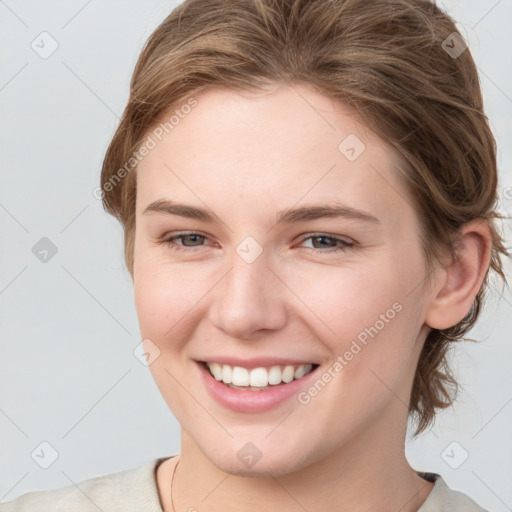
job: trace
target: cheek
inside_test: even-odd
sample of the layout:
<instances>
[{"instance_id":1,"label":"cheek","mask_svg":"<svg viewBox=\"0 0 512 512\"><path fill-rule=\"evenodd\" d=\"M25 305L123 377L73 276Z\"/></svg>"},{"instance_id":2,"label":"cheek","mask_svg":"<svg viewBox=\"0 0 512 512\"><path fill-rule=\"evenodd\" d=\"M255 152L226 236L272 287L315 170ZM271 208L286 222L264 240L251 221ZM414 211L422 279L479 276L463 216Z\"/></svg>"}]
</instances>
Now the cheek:
<instances>
[{"instance_id":1,"label":"cheek","mask_svg":"<svg viewBox=\"0 0 512 512\"><path fill-rule=\"evenodd\" d=\"M401 289L405 287L399 280L401 276L393 276L396 270L381 264L367 262L365 265L323 266L319 265L313 269L309 268L299 272L295 268L285 279L291 290L300 300L290 299L296 305L296 311L300 309L302 318L307 318L310 325L318 325L315 329L321 337L336 348L336 343L356 337L365 328L379 320L379 315L390 309L396 301L400 301L403 296Z\"/></svg>"},{"instance_id":2,"label":"cheek","mask_svg":"<svg viewBox=\"0 0 512 512\"><path fill-rule=\"evenodd\" d=\"M421 271L414 261L414 254L407 262L407 272L402 271L406 264L395 254L364 266L324 267L320 266L313 271L289 274L287 283L301 301L295 300L295 311L311 328L322 343L329 348L333 358L341 356L350 368L347 374L356 373L366 367L387 374L401 371L413 348L420 322L422 303L418 293L411 293L420 280Z\"/></svg>"},{"instance_id":3,"label":"cheek","mask_svg":"<svg viewBox=\"0 0 512 512\"><path fill-rule=\"evenodd\" d=\"M159 356L148 366L152 376L169 408L180 416L180 422L186 418L185 412L190 406L190 398L182 389L179 383L184 381L187 361L187 341L191 338L199 320L201 299L209 288L205 285L201 286L206 280L199 271L181 270L178 265L166 263L161 257L156 257L149 252L137 254L134 267L134 289L135 303L142 339L149 339L159 349Z\"/></svg>"},{"instance_id":4,"label":"cheek","mask_svg":"<svg viewBox=\"0 0 512 512\"><path fill-rule=\"evenodd\" d=\"M418 298L407 294L411 290L405 279L397 273L341 274L328 280L311 279L303 283L304 302L321 318L322 323L309 314L312 319L309 325L313 327L317 338L330 350L332 359L319 378L322 382L313 384L313 388L303 390L302 400L318 400L323 406L318 412L325 423L332 426L332 436L349 435L362 424L373 421L388 404L398 398L396 404L400 409L408 400L408 396L402 396L402 382L414 361L411 357L416 339L414 330L419 318Z\"/></svg>"},{"instance_id":5,"label":"cheek","mask_svg":"<svg viewBox=\"0 0 512 512\"><path fill-rule=\"evenodd\" d=\"M193 312L193 305L198 302L205 293L205 281L202 277L199 267L194 272L181 270L179 265L166 263L162 258L156 257L141 252L136 256L134 268L134 288L135 304L143 336L154 338L161 341L168 339L174 335L174 331L179 324L181 319L188 319L188 315Z\"/></svg>"}]
</instances>

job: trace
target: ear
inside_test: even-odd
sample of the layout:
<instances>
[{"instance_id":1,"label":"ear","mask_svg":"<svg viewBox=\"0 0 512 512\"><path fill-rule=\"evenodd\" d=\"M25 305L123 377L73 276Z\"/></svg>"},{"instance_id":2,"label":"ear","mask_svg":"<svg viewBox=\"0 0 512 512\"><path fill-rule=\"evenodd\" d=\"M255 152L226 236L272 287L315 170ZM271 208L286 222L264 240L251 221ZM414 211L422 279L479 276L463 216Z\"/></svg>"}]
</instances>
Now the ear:
<instances>
[{"instance_id":1,"label":"ear","mask_svg":"<svg viewBox=\"0 0 512 512\"><path fill-rule=\"evenodd\" d=\"M448 264L438 269L440 276L431 292L432 298L427 309L425 323L433 329L446 329L459 323L468 313L481 286L489 267L492 241L490 229L487 221L483 219L475 219L461 226L455 242L456 257L450 259Z\"/></svg>"}]
</instances>

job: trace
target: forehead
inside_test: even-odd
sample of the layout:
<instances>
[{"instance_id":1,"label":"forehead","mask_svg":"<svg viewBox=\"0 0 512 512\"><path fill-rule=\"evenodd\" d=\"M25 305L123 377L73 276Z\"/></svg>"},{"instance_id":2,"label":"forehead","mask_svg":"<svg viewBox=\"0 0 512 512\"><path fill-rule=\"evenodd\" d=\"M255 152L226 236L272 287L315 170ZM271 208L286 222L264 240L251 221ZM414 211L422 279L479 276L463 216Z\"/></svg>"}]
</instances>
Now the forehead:
<instances>
[{"instance_id":1,"label":"forehead","mask_svg":"<svg viewBox=\"0 0 512 512\"><path fill-rule=\"evenodd\" d=\"M335 200L363 204L379 215L393 211L398 215L411 213L411 204L395 170L398 160L391 148L359 121L356 115L345 106L307 87L299 85L280 85L266 92L240 93L224 89L211 89L195 95L196 106L180 116L178 123L160 124L159 139L150 131L157 144L139 164L137 171L137 200L139 213L147 203L165 196L185 198L196 203L199 196L215 201L241 199L283 207L302 201L312 202ZM167 117L176 111L177 105Z\"/></svg>"}]
</instances>

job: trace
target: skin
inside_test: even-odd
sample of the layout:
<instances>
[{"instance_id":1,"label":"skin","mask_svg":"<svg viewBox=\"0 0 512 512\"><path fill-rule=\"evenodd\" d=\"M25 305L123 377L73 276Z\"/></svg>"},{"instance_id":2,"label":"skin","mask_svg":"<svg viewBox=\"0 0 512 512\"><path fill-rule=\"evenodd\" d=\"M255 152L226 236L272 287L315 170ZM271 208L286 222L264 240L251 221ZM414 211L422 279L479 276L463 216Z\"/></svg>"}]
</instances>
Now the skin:
<instances>
[{"instance_id":1,"label":"skin","mask_svg":"<svg viewBox=\"0 0 512 512\"><path fill-rule=\"evenodd\" d=\"M396 157L388 145L357 121L353 112L305 86L276 85L272 90L253 94L211 89L194 96L199 104L143 159L137 170L136 228L133 277L135 298L142 337L151 340L161 351L149 368L165 400L182 427L181 454L160 464L155 475L164 511L173 511L169 493L172 471L179 459L171 496L176 510L226 511L369 510L417 511L434 486L419 477L403 455L410 392L420 352L429 329L453 326L468 312L489 264L490 234L483 221L470 222L461 229L463 254L457 262L448 260L437 266L429 281L418 237L419 221L413 203L395 172ZM196 361L218 354L242 357L279 356L317 362L322 375L366 327L373 326L396 302L403 307L326 386L305 406L293 397L269 412L248 414L233 412L213 400L199 379ZM285 208L329 203L336 200L376 216L379 223L343 218L324 218L292 224L275 224L277 212ZM143 213L146 206L161 198L207 209L216 216L213 224L164 213ZM349 161L337 147L350 134L355 134L367 147L355 161ZM246 236L252 236L264 250L254 262L246 263L235 250ZM247 441L255 444L263 456L249 469L236 456ZM202 234L206 239L177 239L173 245L189 251L174 250L161 241L184 231ZM344 251L327 252L344 244L328 239L310 237L317 232L356 244Z\"/></svg>"}]
</instances>

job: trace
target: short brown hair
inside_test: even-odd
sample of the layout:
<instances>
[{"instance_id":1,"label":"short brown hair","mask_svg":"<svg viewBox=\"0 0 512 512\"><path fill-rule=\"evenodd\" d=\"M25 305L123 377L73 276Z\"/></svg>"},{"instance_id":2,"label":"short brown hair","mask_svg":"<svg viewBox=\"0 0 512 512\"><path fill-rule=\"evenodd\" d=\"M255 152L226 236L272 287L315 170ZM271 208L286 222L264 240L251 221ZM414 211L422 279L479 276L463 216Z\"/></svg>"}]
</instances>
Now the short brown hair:
<instances>
[{"instance_id":1,"label":"short brown hair","mask_svg":"<svg viewBox=\"0 0 512 512\"><path fill-rule=\"evenodd\" d=\"M148 39L136 65L131 82L129 100L118 128L106 152L101 175L104 208L120 220L124 228L125 260L132 277L135 221L136 173L127 171L126 162L136 154L145 136L169 109L177 107L193 94L211 87L225 87L236 91L262 89L268 84L301 83L356 109L365 124L394 147L403 164L399 172L413 198L421 224L421 241L428 269L446 248L456 257L454 236L464 223L479 217L490 224L492 237L490 268L505 280L500 255L508 255L494 222L501 217L497 212L497 186L496 145L484 112L476 67L468 48L457 56L446 51L462 41L453 20L429 0L188 0L172 11ZM489 283L487 270L484 281L471 309L461 323L444 330L431 329L425 341L414 379L409 410L417 419L416 435L426 429L434 419L436 409L450 406L458 387L447 363L449 341L460 340L477 320Z\"/></svg>"}]
</instances>

